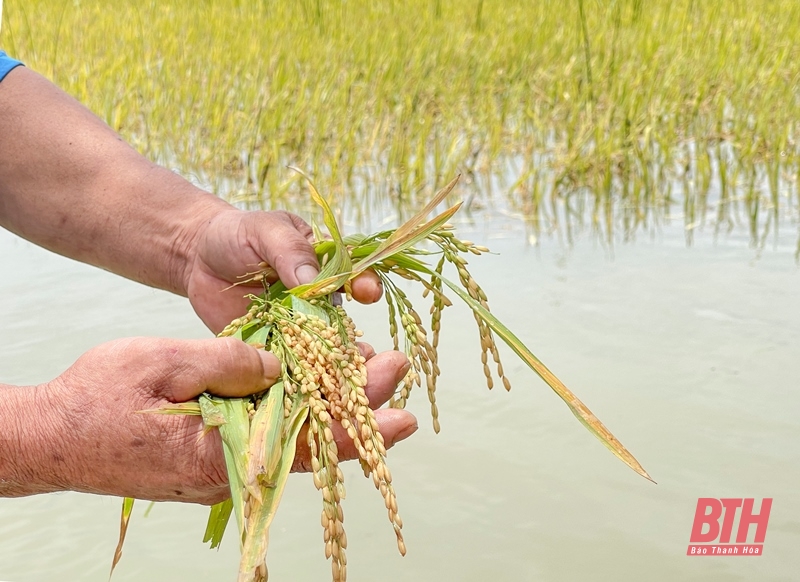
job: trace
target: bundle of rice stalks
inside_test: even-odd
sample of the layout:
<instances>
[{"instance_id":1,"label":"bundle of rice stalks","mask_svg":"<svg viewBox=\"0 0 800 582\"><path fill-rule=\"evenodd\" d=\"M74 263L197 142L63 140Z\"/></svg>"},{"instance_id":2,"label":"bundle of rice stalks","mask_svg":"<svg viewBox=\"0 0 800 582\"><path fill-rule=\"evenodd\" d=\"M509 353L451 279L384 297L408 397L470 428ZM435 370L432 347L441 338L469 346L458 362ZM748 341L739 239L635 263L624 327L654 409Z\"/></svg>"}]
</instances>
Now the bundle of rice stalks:
<instances>
[{"instance_id":1,"label":"bundle of rice stalks","mask_svg":"<svg viewBox=\"0 0 800 582\"><path fill-rule=\"evenodd\" d=\"M371 268L383 282L394 350L402 346L412 365L390 406L404 407L414 386L426 387L435 431L440 431L435 394L439 371L438 348L442 309L453 304L444 290L451 291L471 309L479 331L483 369L489 389L493 387L495 377L510 390L494 337L499 337L561 397L577 418L619 458L642 476L650 478L638 462L603 425L490 311L486 295L468 270L467 254L480 256L489 249L458 238L448 221L460 207L460 202L428 221L427 217L446 198L458 179L443 189L415 216L399 228L370 235L342 236L329 205L309 181L311 196L322 209L330 239L317 230L315 247L322 269L315 282L288 290L279 282L266 286L263 294L251 297L249 312L232 322L219 336L232 336L275 354L282 362L282 378L268 390L248 398L220 398L206 393L196 402L174 405L155 412L201 415L207 428L221 434L230 484L231 498L212 507L204 539L214 547L219 545L231 514L235 515L242 552L238 582L261 582L267 579L266 557L270 527L294 460L297 437L303 424L308 423L307 442L311 452L312 478L322 497L321 521L326 555L331 561L333 581L346 581L347 561L341 502L346 493L331 425L340 422L355 445L363 469L383 497L400 553L405 554L402 526L383 439L364 390L367 381L365 361L355 342L360 333L343 308L334 303L334 293L343 288L348 293L351 279ZM432 301L428 327L392 276L420 283ZM275 276L264 263L255 272L245 275L242 282L265 281ZM124 502L120 542L113 564L117 561L134 500ZM455 283L442 274L446 264L456 268L458 279ZM427 261L431 256L437 259L433 267Z\"/></svg>"}]
</instances>

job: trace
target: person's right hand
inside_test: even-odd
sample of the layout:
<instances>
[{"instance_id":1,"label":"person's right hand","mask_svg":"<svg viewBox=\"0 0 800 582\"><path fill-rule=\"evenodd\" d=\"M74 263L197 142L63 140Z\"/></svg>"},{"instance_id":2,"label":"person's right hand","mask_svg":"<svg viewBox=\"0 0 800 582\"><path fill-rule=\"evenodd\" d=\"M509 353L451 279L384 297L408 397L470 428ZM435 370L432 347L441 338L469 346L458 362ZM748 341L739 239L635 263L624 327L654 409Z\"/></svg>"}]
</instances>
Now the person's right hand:
<instances>
[{"instance_id":1,"label":"person's right hand","mask_svg":"<svg viewBox=\"0 0 800 582\"><path fill-rule=\"evenodd\" d=\"M90 350L62 375L43 386L38 400L53 410L48 421L43 450L38 452L37 476L49 484L48 490L70 490L164 501L180 501L213 504L229 496L224 458L219 433L214 429L203 437L203 424L200 416L141 414L142 410L158 408L164 404L187 401L206 391L222 396L243 396L266 389L280 374L279 362L273 355L231 338L186 341L154 338L133 338L113 341ZM367 393L374 405L384 403L408 369L408 360L398 352L387 352L370 358L370 347L361 346L369 358ZM388 448L416 430L416 419L407 411L386 409L375 414ZM343 429L335 431L342 458L353 458L356 453ZM295 469L303 469L307 462L305 439L300 438ZM27 410L19 414L36 415L37 410Z\"/></svg>"}]
</instances>

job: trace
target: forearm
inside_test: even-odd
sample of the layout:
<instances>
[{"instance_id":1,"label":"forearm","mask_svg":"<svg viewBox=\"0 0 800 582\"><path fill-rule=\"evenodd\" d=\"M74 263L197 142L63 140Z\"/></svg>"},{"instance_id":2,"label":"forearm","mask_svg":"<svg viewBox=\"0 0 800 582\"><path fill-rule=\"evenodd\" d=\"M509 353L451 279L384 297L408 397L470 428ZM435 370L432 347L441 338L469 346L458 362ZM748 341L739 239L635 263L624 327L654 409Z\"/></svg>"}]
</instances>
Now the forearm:
<instances>
[{"instance_id":1,"label":"forearm","mask_svg":"<svg viewBox=\"0 0 800 582\"><path fill-rule=\"evenodd\" d=\"M0 497L18 497L66 489L68 471L65 456L60 448L64 441L57 433L61 424L56 417L55 407L44 397L44 387L19 387L0 384L0 451Z\"/></svg>"},{"instance_id":2,"label":"forearm","mask_svg":"<svg viewBox=\"0 0 800 582\"><path fill-rule=\"evenodd\" d=\"M18 66L0 84L0 225L39 245L69 257L98 266L149 285L185 294L185 273L191 262L192 239L202 230L200 226L223 208L232 208L216 197L195 187L179 176L145 159L93 114L48 81L30 70Z\"/></svg>"}]
</instances>

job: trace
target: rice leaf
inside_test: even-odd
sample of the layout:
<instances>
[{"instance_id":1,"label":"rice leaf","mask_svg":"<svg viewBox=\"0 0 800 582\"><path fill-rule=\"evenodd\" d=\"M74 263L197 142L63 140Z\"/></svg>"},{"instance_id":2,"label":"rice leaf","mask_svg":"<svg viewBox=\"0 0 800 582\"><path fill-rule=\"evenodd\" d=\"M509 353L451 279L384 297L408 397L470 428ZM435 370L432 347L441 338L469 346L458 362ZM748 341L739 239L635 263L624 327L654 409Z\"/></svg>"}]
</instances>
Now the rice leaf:
<instances>
[{"instance_id":1,"label":"rice leaf","mask_svg":"<svg viewBox=\"0 0 800 582\"><path fill-rule=\"evenodd\" d=\"M579 399L505 326L492 314L470 296L457 285L434 271L429 272L438 278L458 295L495 332L535 373L539 375L566 404L579 421L615 455L639 475L655 483L648 473L635 458L589 409L583 402Z\"/></svg>"},{"instance_id":2,"label":"rice leaf","mask_svg":"<svg viewBox=\"0 0 800 582\"><path fill-rule=\"evenodd\" d=\"M293 166L289 166L290 169L298 173L306 179L313 201L323 209L323 220L331 236L337 244L344 246L343 239L333 212L329 205L322 195L318 192L313 182L307 174L298 168Z\"/></svg>"},{"instance_id":3,"label":"rice leaf","mask_svg":"<svg viewBox=\"0 0 800 582\"><path fill-rule=\"evenodd\" d=\"M427 222L412 229L399 229L383 243L371 254L354 265L353 274L359 274L375 264L381 261L403 252L424 239L448 221L458 210L463 203L459 202L444 212Z\"/></svg>"},{"instance_id":4,"label":"rice leaf","mask_svg":"<svg viewBox=\"0 0 800 582\"><path fill-rule=\"evenodd\" d=\"M320 241L324 239L324 235L318 225L316 221L312 220L311 222L312 232L314 239Z\"/></svg>"},{"instance_id":5,"label":"rice leaf","mask_svg":"<svg viewBox=\"0 0 800 582\"><path fill-rule=\"evenodd\" d=\"M203 540L203 542L210 542L210 548L213 549L219 547L231 515L233 508L233 503L231 497L212 506Z\"/></svg>"},{"instance_id":6,"label":"rice leaf","mask_svg":"<svg viewBox=\"0 0 800 582\"><path fill-rule=\"evenodd\" d=\"M404 238L409 232L414 230L420 223L424 221L431 212L442 202L455 186L460 178L460 174L449 183L435 194L433 198L416 214L393 232L392 236L399 238Z\"/></svg>"},{"instance_id":7,"label":"rice leaf","mask_svg":"<svg viewBox=\"0 0 800 582\"><path fill-rule=\"evenodd\" d=\"M291 298L291 309L296 312L318 317L329 324L331 324L329 314L325 310L299 297L293 295Z\"/></svg>"},{"instance_id":8,"label":"rice leaf","mask_svg":"<svg viewBox=\"0 0 800 582\"><path fill-rule=\"evenodd\" d=\"M227 422L225 417L219 406L214 402L208 398L201 397L198 402L201 413L203 417L203 422L206 427L219 427Z\"/></svg>"},{"instance_id":9,"label":"rice leaf","mask_svg":"<svg viewBox=\"0 0 800 582\"><path fill-rule=\"evenodd\" d=\"M272 324L265 324L259 328L248 337L245 341L249 344L254 344L267 345L269 336L272 330Z\"/></svg>"},{"instance_id":10,"label":"rice leaf","mask_svg":"<svg viewBox=\"0 0 800 582\"><path fill-rule=\"evenodd\" d=\"M350 247L350 246L354 247L359 246L367 239L366 235L357 233L356 234L352 234L344 237L343 241L346 246Z\"/></svg>"},{"instance_id":11,"label":"rice leaf","mask_svg":"<svg viewBox=\"0 0 800 582\"><path fill-rule=\"evenodd\" d=\"M425 238L446 223L458 210L463 203L459 202L433 219L413 229L405 229L402 235L396 236L400 229L382 243L376 247L374 251L356 263L349 272L345 272L320 279L315 279L314 283L298 286L288 291L291 294L306 299L326 294L340 287L375 264L405 251Z\"/></svg>"},{"instance_id":12,"label":"rice leaf","mask_svg":"<svg viewBox=\"0 0 800 582\"><path fill-rule=\"evenodd\" d=\"M244 537L244 501L243 494L247 471L247 455L249 443L249 416L247 410L247 399L235 398L218 398L205 393L199 398L208 400L222 416L225 422L218 426L223 444L223 449L231 492L231 497L238 526L240 543ZM215 415L209 419L211 423L218 421Z\"/></svg>"},{"instance_id":13,"label":"rice leaf","mask_svg":"<svg viewBox=\"0 0 800 582\"><path fill-rule=\"evenodd\" d=\"M123 501L121 516L119 539L115 550L109 575L109 579L110 579L116 566L121 558L122 554L122 550L134 504L136 500L127 496Z\"/></svg>"},{"instance_id":14,"label":"rice leaf","mask_svg":"<svg viewBox=\"0 0 800 582\"><path fill-rule=\"evenodd\" d=\"M336 275L334 275L321 279L316 279L312 283L295 287L287 292L295 296L305 299L309 299L330 293L341 287L354 276L350 271Z\"/></svg>"},{"instance_id":15,"label":"rice leaf","mask_svg":"<svg viewBox=\"0 0 800 582\"><path fill-rule=\"evenodd\" d=\"M270 487L262 486L263 503L255 505L248 520L248 534L242 552L242 559L240 563L239 582L252 582L255 578L255 572L258 565L265 562L268 545L269 527L274 517L289 475L295 457L297 436L308 414L308 405L303 405L294 410L288 420L287 431L280 459L280 465L275 478L274 485Z\"/></svg>"},{"instance_id":16,"label":"rice leaf","mask_svg":"<svg viewBox=\"0 0 800 582\"><path fill-rule=\"evenodd\" d=\"M238 332L232 336L245 341L249 341L249 343L254 343L251 339L253 334L259 330L262 323L259 319L255 319L242 326Z\"/></svg>"},{"instance_id":17,"label":"rice leaf","mask_svg":"<svg viewBox=\"0 0 800 582\"><path fill-rule=\"evenodd\" d=\"M256 410L250 425L250 439L248 457L249 461L245 485L250 495L261 503L262 501L260 484L270 482L273 478L280 459L284 418L283 404L284 396L284 383L280 381L271 387Z\"/></svg>"},{"instance_id":18,"label":"rice leaf","mask_svg":"<svg viewBox=\"0 0 800 582\"><path fill-rule=\"evenodd\" d=\"M142 414L155 414L178 415L200 415L202 414L200 406L198 401L190 401L186 402L165 404L158 408L141 410L136 412Z\"/></svg>"},{"instance_id":19,"label":"rice leaf","mask_svg":"<svg viewBox=\"0 0 800 582\"><path fill-rule=\"evenodd\" d=\"M293 294L300 297L309 298L319 295L331 293L349 281L349 273L352 268L352 261L346 245L340 231L333 212L325 199L319 194L310 178L297 168L289 167L306 177L312 198L323 210L323 218L335 245L335 249L331 257L323 266L320 272L312 283L298 286L292 290Z\"/></svg>"}]
</instances>

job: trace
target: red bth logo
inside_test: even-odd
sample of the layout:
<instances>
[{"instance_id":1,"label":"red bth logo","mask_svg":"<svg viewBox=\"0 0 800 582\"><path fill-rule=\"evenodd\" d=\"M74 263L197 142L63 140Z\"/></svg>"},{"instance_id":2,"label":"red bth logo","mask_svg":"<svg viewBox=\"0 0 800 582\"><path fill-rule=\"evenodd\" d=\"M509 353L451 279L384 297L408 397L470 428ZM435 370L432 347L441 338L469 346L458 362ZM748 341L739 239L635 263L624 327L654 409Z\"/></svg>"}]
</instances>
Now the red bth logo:
<instances>
[{"instance_id":1,"label":"red bth logo","mask_svg":"<svg viewBox=\"0 0 800 582\"><path fill-rule=\"evenodd\" d=\"M693 523L687 555L698 556L731 555L747 555L751 556L762 555L764 542L773 498L762 498L759 512L754 514L754 498L699 498ZM753 542L748 544L748 535L752 525L756 526ZM738 513L735 543L730 542Z\"/></svg>"}]
</instances>

